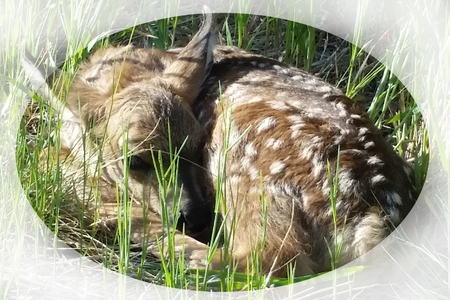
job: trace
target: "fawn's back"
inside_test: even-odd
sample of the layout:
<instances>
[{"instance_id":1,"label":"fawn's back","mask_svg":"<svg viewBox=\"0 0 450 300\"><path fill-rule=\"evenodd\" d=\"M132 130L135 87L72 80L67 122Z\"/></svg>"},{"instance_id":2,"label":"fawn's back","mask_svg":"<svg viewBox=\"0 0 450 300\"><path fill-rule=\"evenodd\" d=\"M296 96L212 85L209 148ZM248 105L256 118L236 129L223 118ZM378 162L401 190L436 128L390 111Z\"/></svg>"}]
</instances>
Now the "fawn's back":
<instances>
[{"instance_id":1,"label":"fawn's back","mask_svg":"<svg viewBox=\"0 0 450 300\"><path fill-rule=\"evenodd\" d=\"M334 244L336 234L342 249L339 261L341 265L350 261L363 254L383 240L406 216L414 204L416 195L411 167L396 154L359 105L346 97L339 89L306 72L258 55L251 54L232 47L218 47L215 51L215 62L204 90L200 95L195 111L200 121L206 129L210 138L206 146L209 160L207 164L210 172L217 175L226 174L223 185L216 184L223 192L227 203L226 222L229 229L234 228L236 237L233 244L235 257L244 267L245 261L255 244L263 244L263 268L285 276L283 268L286 263L293 260L297 265L297 275L328 270L330 265L329 250L339 246ZM333 209L338 218L333 221ZM338 188L333 196L333 185Z\"/></svg>"}]
</instances>

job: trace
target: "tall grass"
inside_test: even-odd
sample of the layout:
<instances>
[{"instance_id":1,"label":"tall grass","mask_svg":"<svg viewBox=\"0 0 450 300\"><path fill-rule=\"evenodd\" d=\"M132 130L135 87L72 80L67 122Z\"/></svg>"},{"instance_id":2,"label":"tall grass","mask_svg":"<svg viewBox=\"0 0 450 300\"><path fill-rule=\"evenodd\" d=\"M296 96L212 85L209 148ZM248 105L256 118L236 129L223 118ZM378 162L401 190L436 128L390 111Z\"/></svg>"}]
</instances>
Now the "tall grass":
<instances>
[{"instance_id":1,"label":"tall grass","mask_svg":"<svg viewBox=\"0 0 450 300\"><path fill-rule=\"evenodd\" d=\"M84 220L82 210L79 216L71 216L64 204L67 192L62 182L59 155L44 157L44 164L48 166L46 171L42 171L40 151L53 144L58 150L58 121L54 121L54 113L51 107L44 105L42 100L34 96L20 125L16 149L17 167L20 172L19 177L33 207L40 219L67 243L106 267L136 278L172 287L227 291L258 289L271 286L280 286L308 279L313 276L283 279L260 276L257 271L261 268L258 255L262 250L256 247L253 257L248 263L248 274L236 274L231 258L225 255L223 259L229 262L229 267L221 271L186 270L182 256L177 256L174 250L173 240L176 224L170 224L170 216L176 215L179 210L170 208L166 203L168 189L176 185L179 149L171 149L170 154L172 162L167 170L162 167L161 153L154 153L154 162L159 184L163 223L167 227L168 244L158 243L160 251L169 254L159 260L148 254L146 248L130 244L130 206L126 189L128 174L127 167L124 174L125 189L117 189L118 229L110 236L99 235L94 226ZM217 19L221 24L220 43L236 46L271 57L316 73L345 91L349 97L366 105L370 117L383 132L400 155L414 163L418 187L424 183L428 165L428 135L417 105L399 80L384 66L376 61L364 51L336 37L306 25L270 17L264 17L245 14L220 15ZM73 54L62 68L74 74L80 64L94 49L112 45L134 43L142 46L166 49L173 46L181 46L187 42L186 37L196 33L199 21L199 16L186 16L165 19L123 30L95 43L90 43L86 40L70 45L68 52ZM227 152L233 145L227 136L225 142L225 147L217 180L216 211L220 206L227 215L224 199L225 164ZM336 230L331 265L335 266L339 260L339 234ZM210 259L219 246L219 235L212 242ZM216 219L217 232L231 237L234 232L226 232ZM61 86L70 86L70 78L59 78ZM226 237L222 246L226 255L230 246ZM95 182L91 194L98 198ZM330 177L330 182L337 186L336 179ZM36 50L37 45L29 45L30 49ZM123 154L131 149L123 148ZM261 198L264 207L264 194ZM223 120L230 120L230 115ZM125 166L128 162L125 155Z\"/></svg>"}]
</instances>

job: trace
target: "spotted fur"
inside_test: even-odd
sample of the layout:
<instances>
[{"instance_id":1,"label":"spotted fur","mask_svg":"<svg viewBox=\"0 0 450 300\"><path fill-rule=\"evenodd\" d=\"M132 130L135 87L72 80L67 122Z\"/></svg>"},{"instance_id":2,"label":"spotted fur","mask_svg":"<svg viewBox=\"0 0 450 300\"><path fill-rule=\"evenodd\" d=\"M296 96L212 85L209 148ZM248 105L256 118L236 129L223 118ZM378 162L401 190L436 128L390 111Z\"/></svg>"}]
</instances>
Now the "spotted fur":
<instances>
[{"instance_id":1,"label":"spotted fur","mask_svg":"<svg viewBox=\"0 0 450 300\"><path fill-rule=\"evenodd\" d=\"M80 120L94 150L102 147L100 164L102 168L99 177L107 188L101 191L104 205L112 203L112 191L123 180L123 145L127 140L129 149L145 163L151 162L149 149L168 151L168 132L165 126L170 121L172 141L177 148L188 138L181 155L188 160L202 164L209 173L185 163L180 167L181 180L187 193L183 204L185 224L194 223L190 234L208 233L213 209L208 195L210 185L223 193L225 204L219 208L227 233L232 232L228 253L218 250L210 263L210 268L223 268L223 255L229 255L239 271L245 272L252 255L257 251L263 273L286 276L289 264L295 264L295 275L310 274L331 269L329 247L333 252L335 239L343 246L338 264L344 264L364 254L383 240L406 216L414 204L416 197L411 167L397 155L368 118L367 113L335 87L306 72L270 59L231 47L217 47L211 54L212 22L207 16L204 26L187 47L165 52L157 50L128 47L110 48L96 53L82 66L69 92L67 106ZM141 226L146 218L152 219L159 211L159 201L151 171L131 172L128 188L133 201L139 208L145 200L151 210L147 215L137 208L131 235L140 241L144 233ZM203 269L206 265L208 245L189 241L183 251L190 267ZM337 178L337 237L335 233L330 196L330 179ZM113 219L116 213L111 209L103 214L104 219ZM182 249L183 238L176 236L176 249ZM218 186L217 176L224 176L222 186ZM78 151L69 150L79 159ZM105 137L105 144L97 144Z\"/></svg>"},{"instance_id":2,"label":"spotted fur","mask_svg":"<svg viewBox=\"0 0 450 300\"><path fill-rule=\"evenodd\" d=\"M231 241L232 256L240 271L246 271L247 261L255 249L261 249L260 256L264 272L286 277L287 264L292 263L296 265L296 274L300 275L329 270L331 266L329 248L334 249L334 227L330 197L329 165L332 179L337 176L338 193L336 203L338 239L343 246L338 265L343 265L367 252L383 240L406 216L414 204L417 196L410 166L397 155L375 127L364 110L335 87L308 73L267 58L230 47L217 47L215 51L215 64L195 107L196 114L210 136L206 148L209 170L214 176L219 174L219 160L223 159L226 131L231 131L231 137L239 137L228 144L234 146L226 152L226 177L222 188L226 202L226 213L224 217L228 231L233 230L235 238ZM261 197L267 202L267 225L263 234L264 208ZM218 269L220 265L218 257L212 265ZM201 267L201 261L193 261L192 266ZM202 257L206 254L199 250L194 257Z\"/></svg>"}]
</instances>

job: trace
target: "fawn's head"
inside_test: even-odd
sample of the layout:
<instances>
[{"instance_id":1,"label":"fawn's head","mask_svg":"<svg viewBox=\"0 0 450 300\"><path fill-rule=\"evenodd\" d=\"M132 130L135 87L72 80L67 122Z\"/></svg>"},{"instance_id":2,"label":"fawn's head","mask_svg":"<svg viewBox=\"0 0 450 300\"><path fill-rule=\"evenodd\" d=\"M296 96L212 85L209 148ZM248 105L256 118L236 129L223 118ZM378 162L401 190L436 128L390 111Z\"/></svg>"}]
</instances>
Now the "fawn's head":
<instances>
[{"instance_id":1,"label":"fawn's head","mask_svg":"<svg viewBox=\"0 0 450 300\"><path fill-rule=\"evenodd\" d=\"M181 187L181 220L186 224L186 231L194 235L207 227L212 220L212 201L209 202L206 176L202 168L202 151L206 137L206 132L194 116L191 108L212 65L212 44L214 37L212 30L212 14L206 14L201 28L188 45L177 53L158 50L132 47L112 47L97 51L80 68L68 92L66 107L61 109L63 123L60 136L61 145L81 160L87 157L92 157L88 163L91 170L91 177L98 176L110 183L127 189L134 201L145 202L153 209L159 211L161 194L158 184L159 179L173 163L173 158L179 154L177 174L173 178L173 188L165 191L168 200L178 201ZM178 197L173 194L178 189ZM51 101L55 102L53 94Z\"/></svg>"}]
</instances>

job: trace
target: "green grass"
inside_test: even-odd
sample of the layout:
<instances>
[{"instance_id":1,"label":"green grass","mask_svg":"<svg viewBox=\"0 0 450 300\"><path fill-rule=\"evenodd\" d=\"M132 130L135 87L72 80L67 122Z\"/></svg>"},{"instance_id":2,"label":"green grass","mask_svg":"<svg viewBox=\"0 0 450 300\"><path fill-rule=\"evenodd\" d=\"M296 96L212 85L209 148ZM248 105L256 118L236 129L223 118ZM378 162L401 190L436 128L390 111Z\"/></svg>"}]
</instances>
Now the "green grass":
<instances>
[{"instance_id":1,"label":"green grass","mask_svg":"<svg viewBox=\"0 0 450 300\"><path fill-rule=\"evenodd\" d=\"M313 276L297 278L291 277L284 279L262 276L254 272L260 268L258 257L259 249L255 249L254 259L249 262L249 274L237 274L231 265L223 271L186 270L183 259L174 259L173 243L169 237L169 259L158 260L147 253L146 248L130 244L130 209L127 192L117 189L118 213L119 218L117 232L107 236L98 232L96 226L89 226L97 220L84 220L82 211L73 217L70 205L65 202L67 191L64 187L58 161L47 161L52 172L39 172L40 150L50 145L58 143L58 122L54 120L54 112L34 95L20 126L16 150L17 164L20 179L32 205L40 219L69 245L109 268L142 280L173 287L222 291L248 290L283 285L308 279ZM428 136L420 112L412 97L397 78L385 67L359 48L332 35L302 24L269 17L254 16L245 14L219 15L218 21L221 25L219 37L222 44L233 45L303 68L315 73L344 90L348 96L366 107L371 118L401 156L413 163L419 188L424 183L429 159ZM74 73L81 62L96 48L132 42L141 46L163 48L183 46L198 29L199 16L185 16L161 20L121 31L93 44L86 41L71 43L68 52L73 54L66 62L63 68ZM170 155L173 159L168 169L163 169L160 154L155 153L154 158L159 180L163 222L169 225L169 216L178 213L165 205L168 187L176 186L178 149L172 149ZM216 192L216 209L224 204L223 191L219 188ZM339 248L330 249L333 259L332 266L339 261ZM224 162L229 148L233 146L226 139L222 162ZM167 225L167 235L172 238L175 226ZM60 78L62 86L70 86L70 78ZM94 182L90 193L95 198L98 192ZM219 245L218 238L211 249L211 255ZM217 178L220 188L225 174ZM126 187L128 174L126 169L123 177ZM335 186L337 178L329 178ZM338 247L337 231L334 247ZM228 245L226 239L223 247L226 251ZM234 232L224 232L225 237ZM129 149L124 148L123 152L128 153ZM358 272L358 268L348 272ZM34 44L29 49L36 49Z\"/></svg>"},{"instance_id":2,"label":"green grass","mask_svg":"<svg viewBox=\"0 0 450 300\"><path fill-rule=\"evenodd\" d=\"M332 167L327 160L327 165L328 181L330 189L329 197L332 213L332 217L334 226L333 231L334 239L332 245L329 245L327 241L325 240L331 260L330 262L331 266L331 270L336 269L339 264L339 259L342 248L344 242L344 238L343 240L345 230L346 218L341 222L343 223L341 231L338 229L338 225L339 221L337 216L336 203L338 199L339 183L339 168L340 148L338 148L337 159L336 166L334 166L334 178L332 175Z\"/></svg>"}]
</instances>

